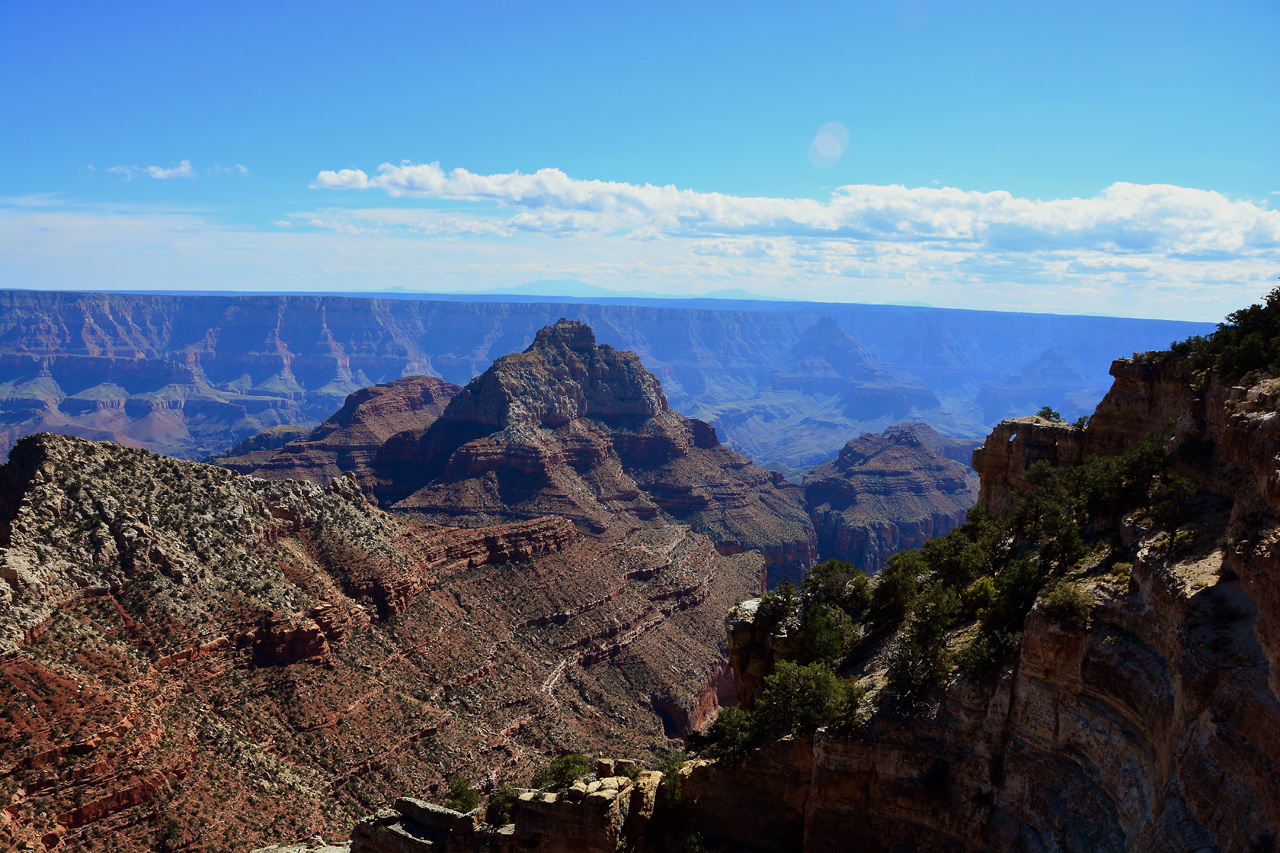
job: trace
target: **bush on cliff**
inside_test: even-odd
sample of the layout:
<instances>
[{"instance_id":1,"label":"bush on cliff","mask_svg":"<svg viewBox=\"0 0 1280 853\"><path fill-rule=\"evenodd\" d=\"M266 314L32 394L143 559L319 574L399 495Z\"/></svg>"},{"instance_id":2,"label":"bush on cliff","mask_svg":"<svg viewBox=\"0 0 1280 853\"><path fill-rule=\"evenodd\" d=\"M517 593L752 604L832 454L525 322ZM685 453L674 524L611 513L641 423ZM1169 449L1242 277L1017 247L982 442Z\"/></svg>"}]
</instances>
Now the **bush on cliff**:
<instances>
[{"instance_id":1,"label":"bush on cliff","mask_svg":"<svg viewBox=\"0 0 1280 853\"><path fill-rule=\"evenodd\" d=\"M777 739L793 733L807 734L847 719L856 712L861 693L856 687L841 680L828 665L821 663L801 665L789 660L779 662L774 672L765 678L764 688L751 715L751 741L758 742Z\"/></svg>"},{"instance_id":2,"label":"bush on cliff","mask_svg":"<svg viewBox=\"0 0 1280 853\"><path fill-rule=\"evenodd\" d=\"M468 813L478 806L480 798L479 792L464 778L454 778L449 785L449 792L446 796L446 804L457 812Z\"/></svg>"},{"instance_id":3,"label":"bush on cliff","mask_svg":"<svg viewBox=\"0 0 1280 853\"><path fill-rule=\"evenodd\" d=\"M486 807L485 820L488 824L495 826L502 826L512 822L519 796L519 791L511 785L502 785L495 789L490 796Z\"/></svg>"},{"instance_id":4,"label":"bush on cliff","mask_svg":"<svg viewBox=\"0 0 1280 853\"><path fill-rule=\"evenodd\" d=\"M575 753L571 753L552 760L544 767L535 773L530 783L530 787L538 789L553 787L565 787L573 783L576 779L588 774L591 769L590 763L586 756Z\"/></svg>"},{"instance_id":5,"label":"bush on cliff","mask_svg":"<svg viewBox=\"0 0 1280 853\"><path fill-rule=\"evenodd\" d=\"M1037 462L1024 477L1027 487L1011 509L997 513L975 506L964 525L916 550L894 554L867 591L853 591L852 566L832 562L816 567L804 586L799 602L786 606L800 630L794 653L770 676L750 722L751 742L812 730L841 716L831 711L826 698L835 695L839 677L828 665L873 658L850 645L868 642L886 650L890 695L913 700L957 667L970 679L982 677L1018 648L1025 617L1047 587L1061 583L1097 547L1109 548L1116 525L1127 516L1174 528L1196 487L1169 472L1165 437L1153 436L1119 457L1089 457L1075 467L1063 469ZM1087 603L1068 585L1052 595L1045 608L1087 624ZM976 625L963 647L951 648L961 621ZM713 748L732 754L738 741L727 730Z\"/></svg>"},{"instance_id":6,"label":"bush on cliff","mask_svg":"<svg viewBox=\"0 0 1280 853\"><path fill-rule=\"evenodd\" d=\"M728 762L735 762L740 759L751 744L751 722L749 714L739 707L731 706L722 709L710 725L697 739L701 752L708 757Z\"/></svg>"},{"instance_id":7,"label":"bush on cliff","mask_svg":"<svg viewBox=\"0 0 1280 853\"><path fill-rule=\"evenodd\" d=\"M1256 304L1229 314L1216 331L1206 336L1196 336L1171 344L1171 350L1178 355L1191 355L1191 367L1196 370L1215 368L1224 380L1233 382L1251 373L1263 373L1273 376L1280 375L1280 287L1276 287L1266 296L1262 304Z\"/></svg>"},{"instance_id":8,"label":"bush on cliff","mask_svg":"<svg viewBox=\"0 0 1280 853\"><path fill-rule=\"evenodd\" d=\"M871 579L852 563L834 559L829 559L811 568L801 586L801 593L808 598L825 602L840 607L852 616L856 616L864 610L870 602Z\"/></svg>"},{"instance_id":9,"label":"bush on cliff","mask_svg":"<svg viewBox=\"0 0 1280 853\"><path fill-rule=\"evenodd\" d=\"M794 658L797 663L804 664L823 662L833 665L843 660L849 642L853 635L853 623L849 615L841 608L825 603L820 603L806 609L801 621Z\"/></svg>"}]
</instances>

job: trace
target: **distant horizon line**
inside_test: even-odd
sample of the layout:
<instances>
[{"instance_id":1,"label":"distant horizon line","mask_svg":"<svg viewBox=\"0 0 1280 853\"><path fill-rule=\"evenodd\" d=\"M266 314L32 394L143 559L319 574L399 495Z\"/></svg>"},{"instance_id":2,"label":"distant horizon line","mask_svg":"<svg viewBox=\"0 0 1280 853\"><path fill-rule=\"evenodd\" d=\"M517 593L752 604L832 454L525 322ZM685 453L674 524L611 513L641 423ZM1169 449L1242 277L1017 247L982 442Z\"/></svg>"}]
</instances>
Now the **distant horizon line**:
<instances>
[{"instance_id":1,"label":"distant horizon line","mask_svg":"<svg viewBox=\"0 0 1280 853\"><path fill-rule=\"evenodd\" d=\"M201 290L129 288L121 289L15 287L0 287L0 293L46 293L76 295L182 296L235 298L254 297L293 297L379 299L398 301L492 302L510 302L524 304L605 305L652 302L711 303L696 306L697 310L732 310L729 306L735 304L759 305L758 311L776 310L788 306L842 307L849 306L925 311L965 312L987 314L1045 316L1169 323L1197 327L1217 327L1221 321L1105 314L1093 312L1022 311L940 306L917 302L898 302L822 301L759 296L731 297L703 294L684 296L633 291L607 295L607 288L597 288L602 293L585 296L538 293L530 291L510 292L526 285L518 285L513 287L486 291L416 291L401 287L378 290L343 291L295 290ZM727 307L718 309L716 303Z\"/></svg>"}]
</instances>

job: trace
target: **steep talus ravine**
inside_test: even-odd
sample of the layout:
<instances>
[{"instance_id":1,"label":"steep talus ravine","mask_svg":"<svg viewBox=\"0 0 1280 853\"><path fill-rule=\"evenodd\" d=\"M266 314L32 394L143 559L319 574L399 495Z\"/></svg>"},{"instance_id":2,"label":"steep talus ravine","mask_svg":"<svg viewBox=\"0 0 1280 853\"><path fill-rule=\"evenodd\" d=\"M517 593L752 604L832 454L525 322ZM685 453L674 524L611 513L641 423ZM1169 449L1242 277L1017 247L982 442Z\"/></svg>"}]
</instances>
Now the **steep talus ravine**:
<instances>
[{"instance_id":1,"label":"steep talus ravine","mask_svg":"<svg viewBox=\"0 0 1280 853\"><path fill-rule=\"evenodd\" d=\"M682 525L622 528L585 538L564 518L535 518L504 525L458 529L422 523L372 507L349 476L321 485L246 478L218 468L71 438L39 436L21 441L0 473L0 638L0 782L8 800L0 842L34 849L238 849L278 837L345 834L354 820L402 790L437 797L455 775L481 785L525 778L548 754L574 748L641 754L666 746L673 707L693 725L713 710L724 665L722 612L758 588L762 560L756 554L722 557L707 538Z\"/></svg>"}]
</instances>

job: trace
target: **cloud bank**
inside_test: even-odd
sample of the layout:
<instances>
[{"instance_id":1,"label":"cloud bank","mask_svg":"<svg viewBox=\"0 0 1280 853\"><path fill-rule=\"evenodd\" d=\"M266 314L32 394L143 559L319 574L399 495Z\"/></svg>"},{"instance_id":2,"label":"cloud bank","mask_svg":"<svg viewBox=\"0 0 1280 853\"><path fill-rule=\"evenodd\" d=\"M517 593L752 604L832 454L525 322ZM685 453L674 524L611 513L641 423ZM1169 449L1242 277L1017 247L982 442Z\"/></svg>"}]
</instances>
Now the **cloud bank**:
<instances>
[{"instance_id":1,"label":"cloud bank","mask_svg":"<svg viewBox=\"0 0 1280 853\"><path fill-rule=\"evenodd\" d=\"M660 186L572 178L557 169L482 175L459 168L445 172L437 163L421 164L383 164L372 177L358 168L319 172L310 187L328 190L380 190L391 196L453 201L492 202L515 211L505 222L511 228L551 232L626 232L637 237L793 237L905 243L1014 253L1072 251L1098 251L1116 254L1158 254L1188 258L1275 252L1280 249L1280 212L1246 200L1234 200L1216 192L1175 186L1116 183L1094 197L1048 200L1019 198L1005 191L984 192L934 187L851 185L837 188L828 199L743 197Z\"/></svg>"}]
</instances>

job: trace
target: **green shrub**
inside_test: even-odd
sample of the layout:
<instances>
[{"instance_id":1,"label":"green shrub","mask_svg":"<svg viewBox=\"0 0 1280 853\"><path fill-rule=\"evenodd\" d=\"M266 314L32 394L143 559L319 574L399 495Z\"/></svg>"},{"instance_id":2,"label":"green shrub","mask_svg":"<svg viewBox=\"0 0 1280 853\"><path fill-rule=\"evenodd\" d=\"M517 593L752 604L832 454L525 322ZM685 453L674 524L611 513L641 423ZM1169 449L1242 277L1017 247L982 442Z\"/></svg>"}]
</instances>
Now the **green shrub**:
<instances>
[{"instance_id":1,"label":"green shrub","mask_svg":"<svg viewBox=\"0 0 1280 853\"><path fill-rule=\"evenodd\" d=\"M681 748L658 752L658 769L663 775L658 794L667 805L674 806L683 800L682 778L679 771L690 758Z\"/></svg>"},{"instance_id":2,"label":"green shrub","mask_svg":"<svg viewBox=\"0 0 1280 853\"><path fill-rule=\"evenodd\" d=\"M870 601L871 582L869 577L850 562L830 559L815 566L810 570L801 588L805 596L814 600L837 606L852 614L857 614L866 608Z\"/></svg>"},{"instance_id":3,"label":"green shrub","mask_svg":"<svg viewBox=\"0 0 1280 853\"><path fill-rule=\"evenodd\" d=\"M992 673L999 663L1020 644L1021 635L1001 631L980 634L954 656L954 662L959 670L971 681L976 681Z\"/></svg>"},{"instance_id":4,"label":"green shrub","mask_svg":"<svg viewBox=\"0 0 1280 853\"><path fill-rule=\"evenodd\" d=\"M446 804L456 811L466 813L471 811L478 806L480 799L480 793L464 778L454 778L449 784L449 792L446 796Z\"/></svg>"},{"instance_id":5,"label":"green shrub","mask_svg":"<svg viewBox=\"0 0 1280 853\"><path fill-rule=\"evenodd\" d=\"M703 751L708 757L731 763L741 759L749 745L751 730L750 716L738 706L723 708L702 735Z\"/></svg>"},{"instance_id":6,"label":"green shrub","mask_svg":"<svg viewBox=\"0 0 1280 853\"><path fill-rule=\"evenodd\" d=\"M778 662L774 672L765 678L764 688L751 715L751 733L753 739L774 740L793 733L811 733L821 727L832 725L850 716L856 708L856 698L829 666L823 663L800 665L788 660Z\"/></svg>"},{"instance_id":7,"label":"green shrub","mask_svg":"<svg viewBox=\"0 0 1280 853\"><path fill-rule=\"evenodd\" d=\"M1044 597L1043 608L1046 613L1054 617L1077 622L1085 626L1089 624L1095 603L1091 593L1079 583L1065 582L1057 585Z\"/></svg>"},{"instance_id":8,"label":"green shrub","mask_svg":"<svg viewBox=\"0 0 1280 853\"><path fill-rule=\"evenodd\" d=\"M1046 405L1044 406L1036 413L1038 417L1055 422L1062 422L1062 417L1060 413Z\"/></svg>"},{"instance_id":9,"label":"green shrub","mask_svg":"<svg viewBox=\"0 0 1280 853\"><path fill-rule=\"evenodd\" d=\"M543 768L536 772L531 781L530 787L539 789L553 787L565 787L571 784L576 779L589 773L591 768L589 760L583 754L571 753L552 760Z\"/></svg>"},{"instance_id":10,"label":"green shrub","mask_svg":"<svg viewBox=\"0 0 1280 853\"><path fill-rule=\"evenodd\" d=\"M491 825L500 826L512 823L520 792L513 786L504 784L493 791L489 798L486 808L485 821Z\"/></svg>"},{"instance_id":11,"label":"green shrub","mask_svg":"<svg viewBox=\"0 0 1280 853\"><path fill-rule=\"evenodd\" d=\"M834 664L844 657L847 643L853 632L852 621L847 613L838 607L823 603L805 609L798 634L797 644L793 657L797 663L804 664L822 661Z\"/></svg>"},{"instance_id":12,"label":"green shrub","mask_svg":"<svg viewBox=\"0 0 1280 853\"><path fill-rule=\"evenodd\" d=\"M1194 336L1186 340L1172 344L1171 349L1177 355L1191 355L1191 369L1199 371L1215 367L1224 380L1233 382L1251 373L1265 372L1274 375L1280 372L1280 288L1275 288L1265 298L1262 304L1256 304L1229 314L1214 333L1207 336Z\"/></svg>"},{"instance_id":13,"label":"green shrub","mask_svg":"<svg viewBox=\"0 0 1280 853\"><path fill-rule=\"evenodd\" d=\"M773 593L766 593L761 597L756 616L756 623L768 626L779 624L789 618L799 604L799 592L795 585L788 579L784 579L778 586Z\"/></svg>"},{"instance_id":14,"label":"green shrub","mask_svg":"<svg viewBox=\"0 0 1280 853\"><path fill-rule=\"evenodd\" d=\"M974 616L985 610L990 606L996 595L995 581L989 576L983 576L976 580L961 592L962 611L969 616Z\"/></svg>"},{"instance_id":15,"label":"green shrub","mask_svg":"<svg viewBox=\"0 0 1280 853\"><path fill-rule=\"evenodd\" d=\"M928 568L920 551L907 551L891 555L884 569L879 574L871 591L871 600L866 615L880 630L891 630L902 623L917 593L917 578L927 575Z\"/></svg>"}]
</instances>

